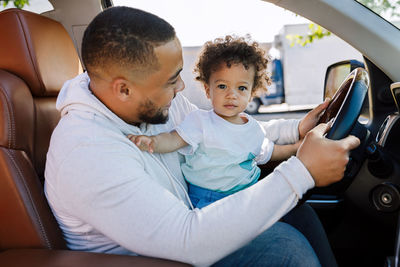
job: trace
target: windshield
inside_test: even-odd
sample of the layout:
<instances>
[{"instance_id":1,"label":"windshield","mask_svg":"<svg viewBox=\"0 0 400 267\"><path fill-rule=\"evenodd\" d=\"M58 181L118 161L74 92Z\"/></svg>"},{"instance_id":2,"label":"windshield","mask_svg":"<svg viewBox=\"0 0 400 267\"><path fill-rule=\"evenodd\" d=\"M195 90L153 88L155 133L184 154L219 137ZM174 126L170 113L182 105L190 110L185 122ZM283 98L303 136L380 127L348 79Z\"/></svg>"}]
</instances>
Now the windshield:
<instances>
[{"instance_id":1,"label":"windshield","mask_svg":"<svg viewBox=\"0 0 400 267\"><path fill-rule=\"evenodd\" d=\"M400 1L396 0L355 0L358 2L368 8L372 11L391 23L395 26L400 29Z\"/></svg>"},{"instance_id":2,"label":"windshield","mask_svg":"<svg viewBox=\"0 0 400 267\"><path fill-rule=\"evenodd\" d=\"M0 1L0 11L7 9L14 8L20 8L22 4L22 9L25 10L40 14L49 11L53 10L53 7L51 3L47 0L32 0L26 1Z\"/></svg>"},{"instance_id":3,"label":"windshield","mask_svg":"<svg viewBox=\"0 0 400 267\"><path fill-rule=\"evenodd\" d=\"M183 0L154 0L150 1L146 0L113 0L114 6L122 5L134 7L156 14L165 19L173 25L183 46L187 47L194 46L201 46L206 41L210 40L230 34L243 35L250 34L253 39L263 43L273 41L275 36L282 28L286 24L290 24L309 23L309 21L289 11L268 3L258 0L203 0L199 2Z\"/></svg>"},{"instance_id":4,"label":"windshield","mask_svg":"<svg viewBox=\"0 0 400 267\"><path fill-rule=\"evenodd\" d=\"M193 70L202 47L205 42L228 34L233 34L241 36L248 34L259 43L269 57L268 71L271 75L272 83L268 88L268 93L258 95L250 106L248 113L276 113L310 108L322 102L326 68L336 62L351 59L362 61L362 55L351 46L333 34L326 34L322 40L315 40L306 46L292 45L292 40L287 36L307 36L312 29L321 36L319 26L302 17L282 8L260 0L204 0L200 1L174 0L134 0L113 0L114 6L125 5L138 8L155 14L165 19L173 25L183 47L184 66L181 76L186 86L182 94L189 98L192 103L203 109L211 109L211 104L206 95L202 84L197 81Z\"/></svg>"}]
</instances>

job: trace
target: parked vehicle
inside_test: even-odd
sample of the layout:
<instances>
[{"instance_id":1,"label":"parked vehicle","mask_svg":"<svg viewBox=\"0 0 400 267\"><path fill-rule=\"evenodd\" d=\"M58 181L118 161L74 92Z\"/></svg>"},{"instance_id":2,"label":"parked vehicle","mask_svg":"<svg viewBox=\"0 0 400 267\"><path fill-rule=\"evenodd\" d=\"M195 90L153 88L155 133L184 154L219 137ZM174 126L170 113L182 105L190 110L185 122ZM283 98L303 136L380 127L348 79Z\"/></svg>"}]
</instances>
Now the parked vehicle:
<instances>
[{"instance_id":1,"label":"parked vehicle","mask_svg":"<svg viewBox=\"0 0 400 267\"><path fill-rule=\"evenodd\" d=\"M249 114L254 114L258 113L259 107L262 105L280 104L283 103L285 98L284 95L283 69L281 59L273 59L271 63L271 76L272 84L268 88L268 92L263 94L260 96L255 96L249 103L245 111Z\"/></svg>"},{"instance_id":2,"label":"parked vehicle","mask_svg":"<svg viewBox=\"0 0 400 267\"><path fill-rule=\"evenodd\" d=\"M9 12L0 12L0 140L0 242L0 266L112 266L151 265L179 266L179 263L157 259L72 251L68 250L43 194L42 187L45 157L51 132L58 121L60 115L54 109L56 96L64 81L83 71L77 56L84 29L95 15L108 6L112 5L112 1L92 0L79 1L49 0L54 9L45 13L39 18L29 13ZM326 28L362 53L365 68L348 68L350 74L340 88L332 88L338 92L345 91L331 107L327 119L336 119L331 136L353 134L361 139L362 145L353 152L343 181L328 187L312 189L305 199L315 208L323 223L334 252L340 266L397 266L400 249L398 223L400 204L400 118L398 106L400 82L400 30L355 0L282 0L264 0L305 17ZM326 79L344 79L333 76L337 69L348 63L339 63L328 70ZM277 90L277 99L284 97L283 86L276 82ZM362 104L367 89L368 110ZM243 0L243 12L252 12L245 7L247 2ZM266 166L264 173L269 172Z\"/></svg>"}]
</instances>

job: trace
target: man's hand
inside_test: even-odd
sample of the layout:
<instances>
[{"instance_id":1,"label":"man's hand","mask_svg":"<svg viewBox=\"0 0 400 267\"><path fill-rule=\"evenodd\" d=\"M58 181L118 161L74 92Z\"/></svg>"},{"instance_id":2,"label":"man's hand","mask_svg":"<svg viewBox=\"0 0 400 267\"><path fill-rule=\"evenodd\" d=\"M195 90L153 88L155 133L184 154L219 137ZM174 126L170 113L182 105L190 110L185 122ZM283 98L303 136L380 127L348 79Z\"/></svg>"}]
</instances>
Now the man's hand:
<instances>
[{"instance_id":1,"label":"man's hand","mask_svg":"<svg viewBox=\"0 0 400 267\"><path fill-rule=\"evenodd\" d=\"M326 99L323 103L319 104L319 105L309 112L307 114L300 122L299 125L299 140L303 139L308 132L315 127L320 117L327 107L330 101L330 99Z\"/></svg>"},{"instance_id":2,"label":"man's hand","mask_svg":"<svg viewBox=\"0 0 400 267\"><path fill-rule=\"evenodd\" d=\"M326 186L343 179L345 169L349 159L349 151L359 146L360 140L354 136L349 136L340 140L331 140L322 136L329 130L328 124L320 124L308 133L307 133L303 142L300 146L296 155L305 166L313 177L316 186Z\"/></svg>"},{"instance_id":3,"label":"man's hand","mask_svg":"<svg viewBox=\"0 0 400 267\"><path fill-rule=\"evenodd\" d=\"M154 142L152 137L143 135L129 135L127 136L140 150L150 152L148 153L153 153L154 151Z\"/></svg>"}]
</instances>

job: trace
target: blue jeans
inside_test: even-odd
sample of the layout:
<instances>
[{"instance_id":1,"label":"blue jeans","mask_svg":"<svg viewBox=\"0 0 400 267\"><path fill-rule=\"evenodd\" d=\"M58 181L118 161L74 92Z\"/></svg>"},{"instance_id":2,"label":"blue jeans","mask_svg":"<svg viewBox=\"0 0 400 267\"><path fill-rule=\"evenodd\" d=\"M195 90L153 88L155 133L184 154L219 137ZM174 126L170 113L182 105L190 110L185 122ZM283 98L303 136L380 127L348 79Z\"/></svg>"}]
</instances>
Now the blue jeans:
<instances>
[{"instance_id":1,"label":"blue jeans","mask_svg":"<svg viewBox=\"0 0 400 267\"><path fill-rule=\"evenodd\" d=\"M228 266L232 265L239 266L247 265L254 266L319 266L319 260L324 267L337 267L337 264L324 229L315 211L307 204L304 204L296 207L281 219L282 222L278 222L272 226L259 236L247 245L218 262L215 266ZM213 191L189 184L188 185L189 196L194 207L201 208L229 195ZM301 244L301 248L291 248L295 244ZM301 263L290 265L297 261ZM318 264L316 265L312 264L315 260ZM308 260L304 259L310 257Z\"/></svg>"},{"instance_id":2,"label":"blue jeans","mask_svg":"<svg viewBox=\"0 0 400 267\"><path fill-rule=\"evenodd\" d=\"M327 267L338 267L333 253L329 243L328 238L324 229L316 213L312 207L305 203L294 208L286 215L282 219L282 221L292 226L302 233L306 237L310 244L313 248L319 259L322 266Z\"/></svg>"},{"instance_id":3,"label":"blue jeans","mask_svg":"<svg viewBox=\"0 0 400 267\"><path fill-rule=\"evenodd\" d=\"M200 209L212 203L229 195L230 194L226 194L199 187L188 183L188 194L193 206Z\"/></svg>"},{"instance_id":4,"label":"blue jeans","mask_svg":"<svg viewBox=\"0 0 400 267\"><path fill-rule=\"evenodd\" d=\"M312 267L321 266L317 257L313 249L305 237L297 230L288 224L281 222L277 222L272 226L257 237L247 245L236 251L214 264L213 266L221 267L230 266L258 266L262 267L266 266L271 267L279 266L286 267Z\"/></svg>"}]
</instances>

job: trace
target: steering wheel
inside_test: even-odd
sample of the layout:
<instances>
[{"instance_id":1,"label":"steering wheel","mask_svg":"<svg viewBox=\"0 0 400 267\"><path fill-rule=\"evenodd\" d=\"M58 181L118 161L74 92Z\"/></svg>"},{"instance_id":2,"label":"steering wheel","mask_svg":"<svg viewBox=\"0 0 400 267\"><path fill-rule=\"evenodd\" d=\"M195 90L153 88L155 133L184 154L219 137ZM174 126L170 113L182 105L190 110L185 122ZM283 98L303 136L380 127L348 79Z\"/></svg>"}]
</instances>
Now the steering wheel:
<instances>
[{"instance_id":1,"label":"steering wheel","mask_svg":"<svg viewBox=\"0 0 400 267\"><path fill-rule=\"evenodd\" d=\"M337 140L344 138L351 132L360 114L366 95L370 83L368 74L366 70L362 68L355 68L344 80L338 90L337 90L325 111L319 119L318 123L327 123L333 119L333 123L329 131L327 132L326 137L330 139ZM303 196L298 205L302 205L305 201L309 199L313 193L312 189ZM329 186L327 188L332 187L330 188L336 187L337 188L341 187L340 182ZM349 184L347 184L342 188L347 188Z\"/></svg>"},{"instance_id":2,"label":"steering wheel","mask_svg":"<svg viewBox=\"0 0 400 267\"><path fill-rule=\"evenodd\" d=\"M335 140L341 139L347 136L354 126L360 114L366 95L370 83L368 74L366 70L362 68L356 68L348 75L334 95L328 106L318 122L318 123L326 123L333 120L332 126L326 135L327 138Z\"/></svg>"}]
</instances>

